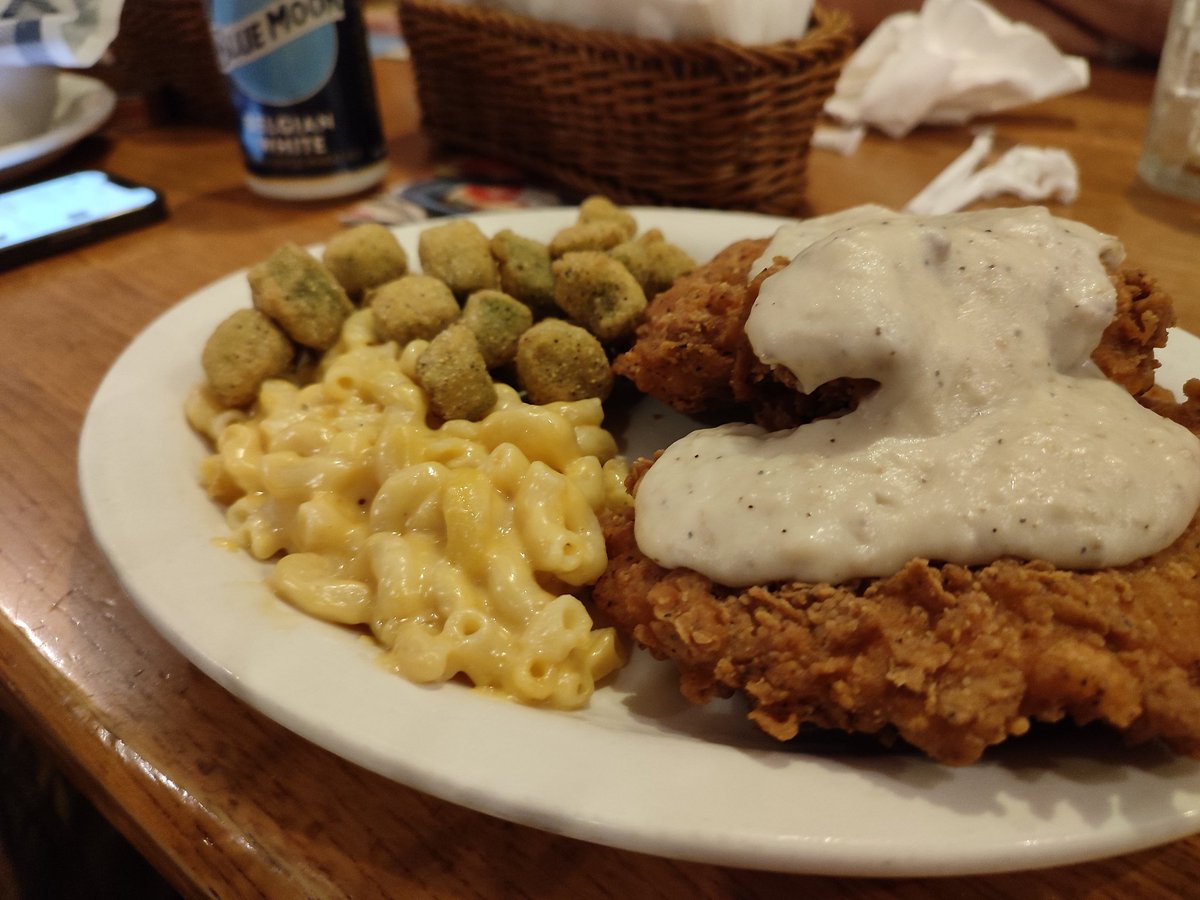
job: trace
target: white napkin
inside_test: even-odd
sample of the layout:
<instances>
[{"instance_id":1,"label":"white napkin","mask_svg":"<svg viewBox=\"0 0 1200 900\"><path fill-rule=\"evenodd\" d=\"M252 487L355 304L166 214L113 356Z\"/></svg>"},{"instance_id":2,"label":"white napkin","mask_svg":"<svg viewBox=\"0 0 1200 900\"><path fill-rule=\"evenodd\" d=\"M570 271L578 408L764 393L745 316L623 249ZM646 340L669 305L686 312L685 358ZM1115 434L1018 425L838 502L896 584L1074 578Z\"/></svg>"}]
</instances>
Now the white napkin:
<instances>
[{"instance_id":1,"label":"white napkin","mask_svg":"<svg viewBox=\"0 0 1200 900\"><path fill-rule=\"evenodd\" d=\"M764 44L801 37L808 29L813 0L452 0L463 5L473 5L506 10L540 20L587 29L600 29L642 37L675 40L697 38L721 38L745 45Z\"/></svg>"},{"instance_id":2,"label":"white napkin","mask_svg":"<svg viewBox=\"0 0 1200 900\"><path fill-rule=\"evenodd\" d=\"M9 3L0 8L0 66L52 66L85 68L94 65L101 57L117 34L123 0L38 0L37 3ZM164 35L163 40L170 40L170 35Z\"/></svg>"},{"instance_id":3,"label":"white napkin","mask_svg":"<svg viewBox=\"0 0 1200 900\"><path fill-rule=\"evenodd\" d=\"M992 164L980 167L994 146L993 132L989 129L977 135L968 149L956 159L906 205L905 211L916 214L933 215L957 211L980 199L987 199L1003 194L1012 194L1028 202L1053 198L1062 203L1072 203L1078 194L1078 170L1074 161L1066 151L1054 148L1040 148L1024 145L1014 146Z\"/></svg>"},{"instance_id":4,"label":"white napkin","mask_svg":"<svg viewBox=\"0 0 1200 900\"><path fill-rule=\"evenodd\" d=\"M1087 87L1090 67L1083 58L1063 55L1043 33L1023 23L1011 22L981 0L926 0L919 13L899 13L882 21L846 64L825 110L844 123L867 123L894 137L902 137L920 123L960 124L977 117Z\"/></svg>"},{"instance_id":5,"label":"white napkin","mask_svg":"<svg viewBox=\"0 0 1200 900\"><path fill-rule=\"evenodd\" d=\"M815 148L834 151L846 156L854 155L865 136L866 126L859 123L846 125L832 124L820 124L815 127L810 140L811 146Z\"/></svg>"}]
</instances>

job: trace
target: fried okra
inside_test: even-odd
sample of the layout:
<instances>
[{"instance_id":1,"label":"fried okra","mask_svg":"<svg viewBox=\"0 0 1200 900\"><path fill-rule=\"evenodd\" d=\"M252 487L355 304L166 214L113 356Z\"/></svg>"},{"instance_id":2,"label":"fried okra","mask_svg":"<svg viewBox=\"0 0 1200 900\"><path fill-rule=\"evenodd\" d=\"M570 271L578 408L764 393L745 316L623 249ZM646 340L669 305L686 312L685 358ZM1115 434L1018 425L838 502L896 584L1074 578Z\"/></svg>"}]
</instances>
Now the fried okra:
<instances>
[{"instance_id":1,"label":"fried okra","mask_svg":"<svg viewBox=\"0 0 1200 900\"><path fill-rule=\"evenodd\" d=\"M533 326L522 335L518 343L516 361L518 380L530 403L543 404L558 401L574 401L593 397L605 400L611 391L613 378L609 361L600 342L585 329L559 319L546 319Z\"/></svg>"},{"instance_id":2,"label":"fried okra","mask_svg":"<svg viewBox=\"0 0 1200 900\"><path fill-rule=\"evenodd\" d=\"M526 305L504 292L493 290L481 290L470 295L463 309L462 322L474 332L481 353L488 368L493 369L512 361L515 356L519 338L533 323L532 313Z\"/></svg>"},{"instance_id":3,"label":"fried okra","mask_svg":"<svg viewBox=\"0 0 1200 900\"><path fill-rule=\"evenodd\" d=\"M590 223L598 221L613 221L620 225L626 240L632 239L637 231L637 225L635 217L626 210L613 203L610 199L601 195L593 195L584 199L579 208L578 219L579 223Z\"/></svg>"},{"instance_id":4,"label":"fried okra","mask_svg":"<svg viewBox=\"0 0 1200 900\"><path fill-rule=\"evenodd\" d=\"M354 308L345 291L330 271L310 253L294 243L289 242L281 246L268 258L250 269L248 276L254 307L266 314L297 343L316 350L325 350L332 346L340 335L342 324Z\"/></svg>"},{"instance_id":5,"label":"fried okra","mask_svg":"<svg viewBox=\"0 0 1200 900\"><path fill-rule=\"evenodd\" d=\"M365 223L338 233L328 243L323 253L322 260L351 298L357 301L361 299L366 291L405 275L408 269L407 253L389 228L377 223Z\"/></svg>"},{"instance_id":6,"label":"fried okra","mask_svg":"<svg viewBox=\"0 0 1200 900\"><path fill-rule=\"evenodd\" d=\"M415 339L430 340L459 317L461 311L455 298L449 287L439 279L424 275L407 275L367 292L366 301L374 316L376 332L381 339L395 341L402 346Z\"/></svg>"},{"instance_id":7,"label":"fried okra","mask_svg":"<svg viewBox=\"0 0 1200 900\"><path fill-rule=\"evenodd\" d=\"M667 242L659 229L652 229L635 239L622 243L611 250L610 255L625 266L640 284L647 298L651 298L670 287L676 279L694 269L696 264L693 258L676 245Z\"/></svg>"},{"instance_id":8,"label":"fried okra","mask_svg":"<svg viewBox=\"0 0 1200 900\"><path fill-rule=\"evenodd\" d=\"M508 228L493 236L490 242L490 250L498 266L500 278L500 289L519 300L531 309L536 317L542 317L555 312L553 279L550 250L546 244L517 234Z\"/></svg>"},{"instance_id":9,"label":"fried okra","mask_svg":"<svg viewBox=\"0 0 1200 900\"><path fill-rule=\"evenodd\" d=\"M463 218L425 229L420 235L418 242L418 253L424 273L443 280L461 300L476 290L501 287L499 271L491 253L488 239L475 223Z\"/></svg>"},{"instance_id":10,"label":"fried okra","mask_svg":"<svg viewBox=\"0 0 1200 900\"><path fill-rule=\"evenodd\" d=\"M584 326L603 342L614 342L632 334L647 306L646 295L637 281L625 266L605 253L594 251L582 251L567 254L554 262L552 268L555 278L555 303L574 320Z\"/></svg>"},{"instance_id":11,"label":"fried okra","mask_svg":"<svg viewBox=\"0 0 1200 900\"><path fill-rule=\"evenodd\" d=\"M245 407L253 402L263 381L283 374L288 370L294 355L294 346L283 331L264 313L256 309L244 308L233 313L219 324L208 339L203 349L201 361L212 393L221 404L228 407Z\"/></svg>"},{"instance_id":12,"label":"fried okra","mask_svg":"<svg viewBox=\"0 0 1200 900\"><path fill-rule=\"evenodd\" d=\"M565 227L556 233L549 242L550 255L556 259L568 253L583 251L607 251L630 238L622 222L610 219L599 219L589 222L582 222Z\"/></svg>"},{"instance_id":13,"label":"fried okra","mask_svg":"<svg viewBox=\"0 0 1200 900\"><path fill-rule=\"evenodd\" d=\"M497 398L496 391L473 332L465 324L457 323L450 326L434 337L417 361L416 377L428 396L432 411L444 420L463 419L478 421L484 417L494 408Z\"/></svg>"}]
</instances>

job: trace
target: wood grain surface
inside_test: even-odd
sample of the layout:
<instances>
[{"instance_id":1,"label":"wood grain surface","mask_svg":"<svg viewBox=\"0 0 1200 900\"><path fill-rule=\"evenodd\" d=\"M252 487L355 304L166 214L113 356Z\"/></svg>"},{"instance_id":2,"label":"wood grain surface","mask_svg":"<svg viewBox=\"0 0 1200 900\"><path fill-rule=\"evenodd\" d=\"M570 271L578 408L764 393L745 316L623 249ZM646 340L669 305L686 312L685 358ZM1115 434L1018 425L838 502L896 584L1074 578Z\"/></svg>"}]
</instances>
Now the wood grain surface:
<instances>
[{"instance_id":1,"label":"wood grain surface","mask_svg":"<svg viewBox=\"0 0 1200 900\"><path fill-rule=\"evenodd\" d=\"M314 243L334 233L346 202L285 205L257 198L245 189L234 137L217 129L150 126L135 108L125 107L103 132L75 148L56 169L94 165L159 187L166 195L171 217L161 224L0 275L0 707L49 748L73 781L184 895L202 897L863 897L1193 897L1200 882L1200 836L1116 859L1050 870L974 878L883 880L790 876L685 863L602 847L501 821L440 801L378 777L298 738L226 693L172 650L137 613L88 533L76 483L77 443L85 409L100 380L127 342L163 310L219 276L257 261L284 240ZM1177 299L1181 325L1200 332L1200 207L1154 194L1133 174L1153 80L1152 72L1099 70L1088 91L992 119L999 141L1066 147L1083 171L1081 197L1063 212L1123 238L1131 261L1155 273ZM901 206L970 142L967 129L922 130L899 142L871 135L854 157L813 153L809 194L814 213L868 201ZM421 135L409 68L399 61L378 63L394 182L432 171L433 152Z\"/></svg>"}]
</instances>

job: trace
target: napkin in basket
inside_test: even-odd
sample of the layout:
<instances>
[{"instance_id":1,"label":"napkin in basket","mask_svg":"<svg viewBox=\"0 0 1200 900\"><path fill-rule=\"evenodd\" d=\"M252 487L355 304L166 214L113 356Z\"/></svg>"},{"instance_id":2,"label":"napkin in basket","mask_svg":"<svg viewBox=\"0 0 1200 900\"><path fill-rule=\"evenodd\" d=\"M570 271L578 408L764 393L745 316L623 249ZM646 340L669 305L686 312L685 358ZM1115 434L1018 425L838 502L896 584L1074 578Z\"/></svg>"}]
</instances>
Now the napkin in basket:
<instances>
[{"instance_id":1,"label":"napkin in basket","mask_svg":"<svg viewBox=\"0 0 1200 900\"><path fill-rule=\"evenodd\" d=\"M543 21L586 29L599 29L646 38L674 40L718 38L749 46L799 38L808 30L813 0L447 0L454 3L504 10Z\"/></svg>"}]
</instances>

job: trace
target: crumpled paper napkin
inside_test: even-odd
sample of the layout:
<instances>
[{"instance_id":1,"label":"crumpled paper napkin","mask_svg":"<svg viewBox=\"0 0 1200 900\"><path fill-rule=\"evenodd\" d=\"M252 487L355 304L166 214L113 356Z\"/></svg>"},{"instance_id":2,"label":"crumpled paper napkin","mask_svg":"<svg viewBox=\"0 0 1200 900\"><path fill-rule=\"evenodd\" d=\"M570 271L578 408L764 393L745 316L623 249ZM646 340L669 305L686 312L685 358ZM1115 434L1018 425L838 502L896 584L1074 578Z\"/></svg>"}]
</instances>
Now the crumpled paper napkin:
<instances>
[{"instance_id":1,"label":"crumpled paper napkin","mask_svg":"<svg viewBox=\"0 0 1200 900\"><path fill-rule=\"evenodd\" d=\"M981 0L927 0L918 12L896 14L882 21L848 61L824 110L844 123L872 125L894 138L902 137L919 124L961 124L977 116L989 114L1084 88L1089 84L1089 66L1085 59L1062 54L1045 34L1028 25L1010 21Z\"/></svg>"},{"instance_id":2,"label":"crumpled paper napkin","mask_svg":"<svg viewBox=\"0 0 1200 900\"><path fill-rule=\"evenodd\" d=\"M86 68L98 62L117 34L123 0L37 0L37 2L9 3L0 8L0 66L46 66ZM163 40L169 40L171 35L164 35Z\"/></svg>"},{"instance_id":3,"label":"crumpled paper napkin","mask_svg":"<svg viewBox=\"0 0 1200 900\"><path fill-rule=\"evenodd\" d=\"M461 5L472 5L505 10L543 21L589 29L600 29L642 37L672 40L699 38L721 38L745 45L757 45L798 38L808 29L813 0L450 0Z\"/></svg>"},{"instance_id":4,"label":"crumpled paper napkin","mask_svg":"<svg viewBox=\"0 0 1200 900\"><path fill-rule=\"evenodd\" d=\"M1079 187L1078 168L1072 157L1065 150L1018 145L1011 148L991 165L981 166L994 147L993 130L987 129L977 135L968 149L957 158L906 205L905 211L916 214L933 215L957 211L980 199L987 199L1003 194L1012 194L1028 202L1053 198L1062 203L1072 203L1077 196Z\"/></svg>"}]
</instances>

